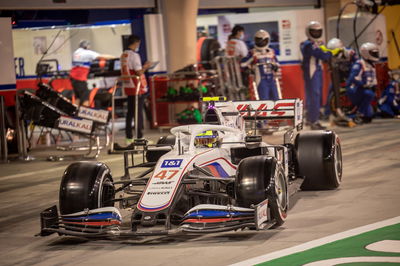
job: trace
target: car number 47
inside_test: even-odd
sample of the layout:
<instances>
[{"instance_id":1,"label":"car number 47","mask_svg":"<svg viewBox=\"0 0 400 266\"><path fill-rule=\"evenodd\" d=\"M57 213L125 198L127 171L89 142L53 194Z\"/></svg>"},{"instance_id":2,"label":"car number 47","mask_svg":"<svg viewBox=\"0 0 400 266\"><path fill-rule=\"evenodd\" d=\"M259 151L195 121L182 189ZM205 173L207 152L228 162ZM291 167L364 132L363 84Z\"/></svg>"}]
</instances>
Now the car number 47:
<instances>
[{"instance_id":1,"label":"car number 47","mask_svg":"<svg viewBox=\"0 0 400 266\"><path fill-rule=\"evenodd\" d=\"M154 176L154 178L167 179L171 179L180 171L178 170L163 170L159 172Z\"/></svg>"}]
</instances>

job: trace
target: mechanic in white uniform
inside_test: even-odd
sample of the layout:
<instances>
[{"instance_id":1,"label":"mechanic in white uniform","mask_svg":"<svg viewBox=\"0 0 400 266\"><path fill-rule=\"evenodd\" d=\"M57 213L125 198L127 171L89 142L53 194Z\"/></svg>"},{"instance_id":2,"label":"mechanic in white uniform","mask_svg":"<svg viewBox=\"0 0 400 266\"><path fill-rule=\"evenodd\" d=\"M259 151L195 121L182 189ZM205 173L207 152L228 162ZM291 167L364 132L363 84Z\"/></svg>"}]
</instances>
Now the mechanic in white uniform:
<instances>
[{"instance_id":1,"label":"mechanic in white uniform","mask_svg":"<svg viewBox=\"0 0 400 266\"><path fill-rule=\"evenodd\" d=\"M244 38L244 29L241 25L236 25L232 30L231 34L228 38L228 40L226 48L226 54L229 56L236 56L240 59L248 55L248 50L247 46L243 40Z\"/></svg>"},{"instance_id":2,"label":"mechanic in white uniform","mask_svg":"<svg viewBox=\"0 0 400 266\"><path fill-rule=\"evenodd\" d=\"M82 40L79 45L79 48L73 53L72 60L72 68L70 72L70 78L71 82L74 92L76 98L75 103L79 105L89 106L89 95L90 93L87 84L87 80L90 68L91 62L96 59L110 59L116 57L109 55L103 55L89 49L90 42L86 40Z\"/></svg>"},{"instance_id":3,"label":"mechanic in white uniform","mask_svg":"<svg viewBox=\"0 0 400 266\"><path fill-rule=\"evenodd\" d=\"M151 66L151 62L147 62L142 66L140 55L138 53L141 40L139 36L131 35L128 39L128 49L123 52L121 56L121 74L125 93L127 96L127 104L126 127L125 131L126 135L126 144L131 144L133 141L132 125L135 109L135 96L138 95L138 119L137 124L138 134L135 138L142 138L143 136L142 130L143 126L143 108L145 96L144 96L148 91L147 81L144 72ZM126 77L131 75L140 76L140 87L137 89L138 80L131 77Z\"/></svg>"}]
</instances>

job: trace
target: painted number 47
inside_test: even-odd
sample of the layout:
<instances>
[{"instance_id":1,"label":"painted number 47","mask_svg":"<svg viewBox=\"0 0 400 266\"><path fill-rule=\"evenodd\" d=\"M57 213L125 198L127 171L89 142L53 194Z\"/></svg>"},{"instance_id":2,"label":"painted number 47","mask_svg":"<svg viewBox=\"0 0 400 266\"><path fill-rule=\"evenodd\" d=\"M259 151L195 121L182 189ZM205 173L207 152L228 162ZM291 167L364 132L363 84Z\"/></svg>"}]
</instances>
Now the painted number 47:
<instances>
[{"instance_id":1,"label":"painted number 47","mask_svg":"<svg viewBox=\"0 0 400 266\"><path fill-rule=\"evenodd\" d=\"M159 172L153 177L155 178L166 179L164 178L168 179L171 179L180 171L178 170L163 170Z\"/></svg>"}]
</instances>

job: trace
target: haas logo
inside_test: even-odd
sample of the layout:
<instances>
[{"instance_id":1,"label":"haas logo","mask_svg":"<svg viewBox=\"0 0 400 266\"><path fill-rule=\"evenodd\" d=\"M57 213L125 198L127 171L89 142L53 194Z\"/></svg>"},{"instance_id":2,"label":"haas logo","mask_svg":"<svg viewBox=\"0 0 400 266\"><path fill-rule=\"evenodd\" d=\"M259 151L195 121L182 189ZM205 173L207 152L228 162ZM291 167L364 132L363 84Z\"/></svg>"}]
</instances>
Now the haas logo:
<instances>
[{"instance_id":1,"label":"haas logo","mask_svg":"<svg viewBox=\"0 0 400 266\"><path fill-rule=\"evenodd\" d=\"M256 103L246 103L237 105L237 109L240 113L240 115L245 117L248 116L283 116L288 115L288 112L293 112L294 106L295 106L294 102L278 102L276 103L272 101L264 101L266 102Z\"/></svg>"}]
</instances>

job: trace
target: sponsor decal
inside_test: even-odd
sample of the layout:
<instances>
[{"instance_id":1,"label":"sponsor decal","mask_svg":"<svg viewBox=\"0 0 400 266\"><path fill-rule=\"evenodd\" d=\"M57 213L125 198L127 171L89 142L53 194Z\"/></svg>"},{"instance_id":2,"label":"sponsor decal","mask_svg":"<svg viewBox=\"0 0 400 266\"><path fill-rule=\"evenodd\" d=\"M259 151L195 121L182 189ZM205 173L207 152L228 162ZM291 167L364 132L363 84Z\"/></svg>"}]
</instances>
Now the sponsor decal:
<instances>
[{"instance_id":1,"label":"sponsor decal","mask_svg":"<svg viewBox=\"0 0 400 266\"><path fill-rule=\"evenodd\" d=\"M107 123L109 115L109 111L103 110L93 109L81 106L79 109L78 115L79 117L91 120L102 123Z\"/></svg>"},{"instance_id":2,"label":"sponsor decal","mask_svg":"<svg viewBox=\"0 0 400 266\"><path fill-rule=\"evenodd\" d=\"M257 229L263 229L264 225L262 224L268 220L268 199L264 200L264 201L257 205L256 210L256 225Z\"/></svg>"},{"instance_id":3,"label":"sponsor decal","mask_svg":"<svg viewBox=\"0 0 400 266\"><path fill-rule=\"evenodd\" d=\"M164 160L161 165L161 168L171 168L180 167L182 163L183 160L181 159L167 159L169 160Z\"/></svg>"},{"instance_id":4,"label":"sponsor decal","mask_svg":"<svg viewBox=\"0 0 400 266\"><path fill-rule=\"evenodd\" d=\"M291 24L290 20L282 20L282 28L285 29L290 29L291 25Z\"/></svg>"},{"instance_id":5,"label":"sponsor decal","mask_svg":"<svg viewBox=\"0 0 400 266\"><path fill-rule=\"evenodd\" d=\"M90 134L92 130L93 123L94 122L89 120L83 119L74 118L63 116L62 115L59 119L58 127L61 129Z\"/></svg>"}]
</instances>

